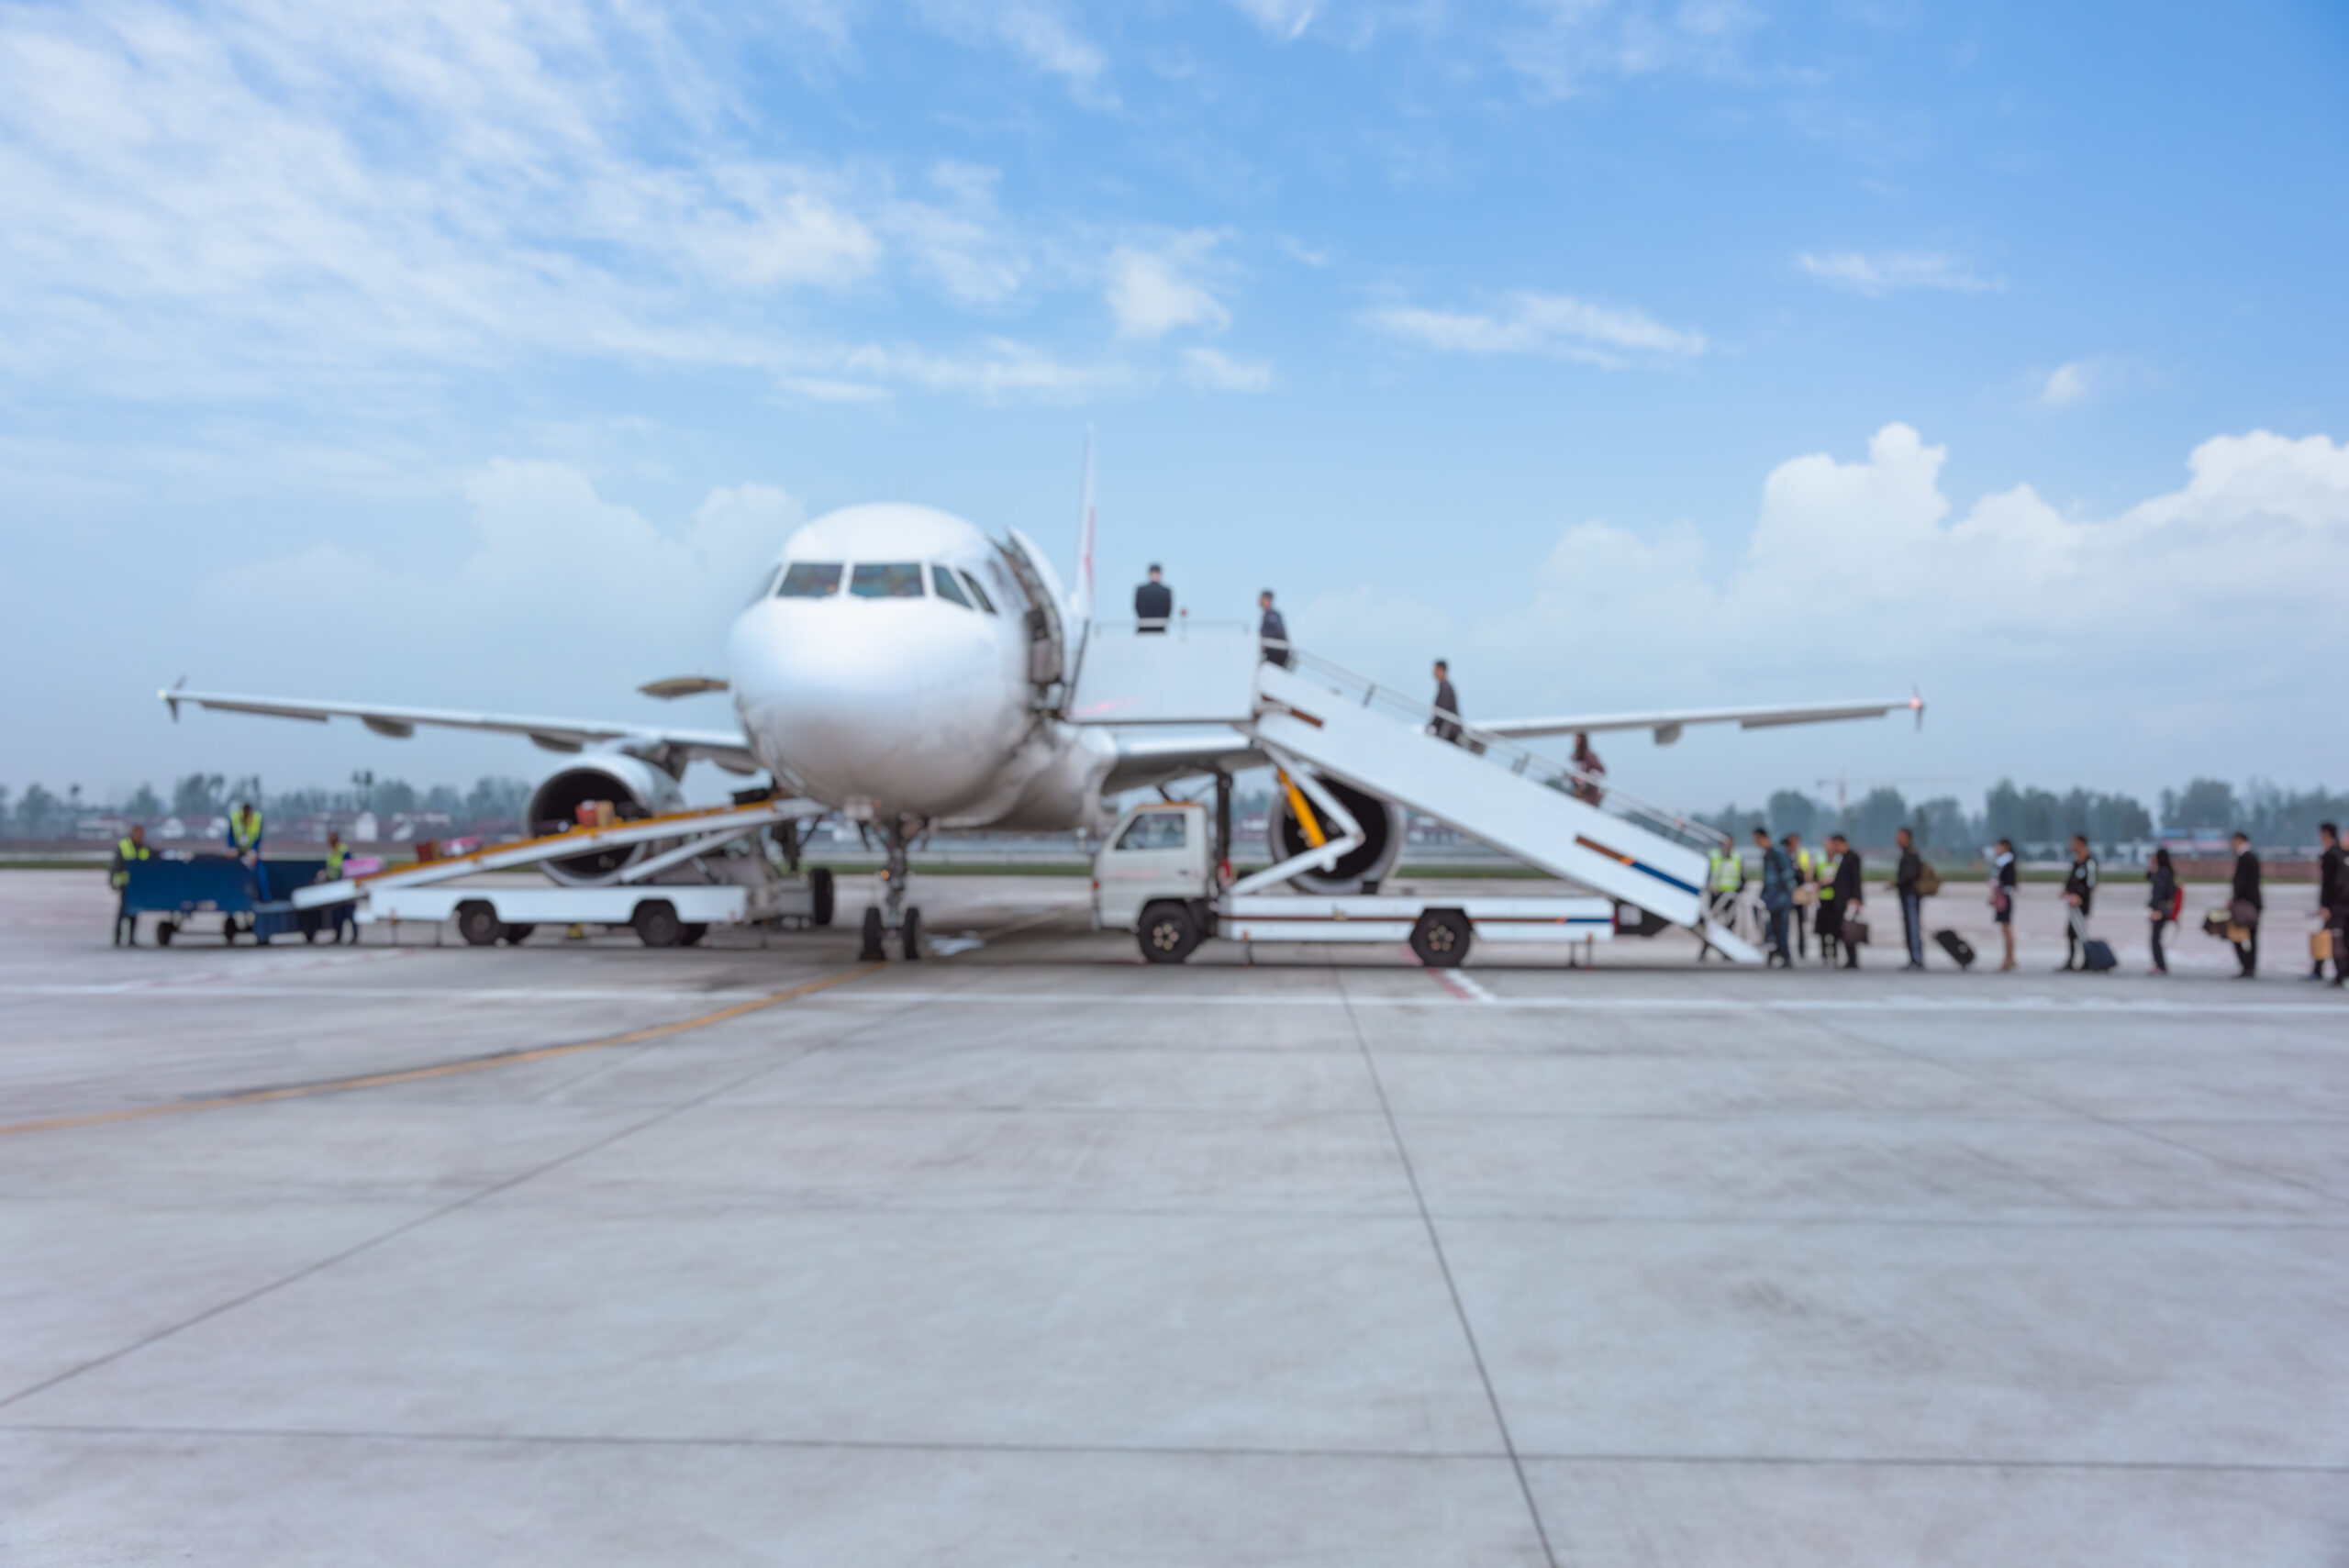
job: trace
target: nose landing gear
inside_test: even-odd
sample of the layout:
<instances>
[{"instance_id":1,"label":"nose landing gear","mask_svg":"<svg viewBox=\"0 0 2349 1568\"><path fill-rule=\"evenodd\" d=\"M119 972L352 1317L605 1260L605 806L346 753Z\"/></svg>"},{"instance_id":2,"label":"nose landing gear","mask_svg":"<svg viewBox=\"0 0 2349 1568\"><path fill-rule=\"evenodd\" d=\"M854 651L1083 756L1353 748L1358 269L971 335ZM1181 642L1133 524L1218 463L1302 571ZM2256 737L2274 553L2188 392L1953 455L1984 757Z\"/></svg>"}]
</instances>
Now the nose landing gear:
<instances>
[{"instance_id":1,"label":"nose landing gear","mask_svg":"<svg viewBox=\"0 0 2349 1568\"><path fill-rule=\"evenodd\" d=\"M906 905L908 884L907 851L910 840L921 830L921 824L907 817L896 827L881 829L886 856L881 876L885 896L881 906L868 907L863 917L860 961L873 962L886 961L885 933L891 929L897 931L901 956L908 962L921 959L919 907Z\"/></svg>"}]
</instances>

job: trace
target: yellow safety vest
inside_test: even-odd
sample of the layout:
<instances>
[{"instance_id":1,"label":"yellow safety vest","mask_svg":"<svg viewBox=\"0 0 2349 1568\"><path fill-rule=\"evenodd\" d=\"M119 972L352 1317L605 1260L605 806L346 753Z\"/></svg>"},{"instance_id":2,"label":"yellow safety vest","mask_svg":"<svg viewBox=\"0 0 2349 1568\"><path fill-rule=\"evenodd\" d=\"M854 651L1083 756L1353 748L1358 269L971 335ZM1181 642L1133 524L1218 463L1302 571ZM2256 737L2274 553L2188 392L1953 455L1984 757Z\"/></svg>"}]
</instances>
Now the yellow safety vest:
<instances>
[{"instance_id":1,"label":"yellow safety vest","mask_svg":"<svg viewBox=\"0 0 2349 1568\"><path fill-rule=\"evenodd\" d=\"M1731 893L1738 891L1742 886L1743 873L1742 861L1737 855L1717 851L1713 852L1710 882L1714 891Z\"/></svg>"},{"instance_id":2,"label":"yellow safety vest","mask_svg":"<svg viewBox=\"0 0 2349 1568\"><path fill-rule=\"evenodd\" d=\"M339 880L341 875L343 863L348 852L348 846L338 843L328 845L326 853L326 879L329 881Z\"/></svg>"},{"instance_id":3,"label":"yellow safety vest","mask_svg":"<svg viewBox=\"0 0 2349 1568\"><path fill-rule=\"evenodd\" d=\"M1818 865L1819 897L1822 902L1831 900L1834 897L1833 882L1840 866L1841 856L1822 857Z\"/></svg>"},{"instance_id":4,"label":"yellow safety vest","mask_svg":"<svg viewBox=\"0 0 2349 1568\"><path fill-rule=\"evenodd\" d=\"M243 815L232 813L229 819L230 830L236 850L239 852L250 852L262 839L262 818L258 809Z\"/></svg>"},{"instance_id":5,"label":"yellow safety vest","mask_svg":"<svg viewBox=\"0 0 2349 1568\"><path fill-rule=\"evenodd\" d=\"M128 877L128 862L149 860L151 852L147 846L136 844L127 837L117 841L117 853L126 863L123 868L113 873L110 878L111 884L117 889L127 887Z\"/></svg>"},{"instance_id":6,"label":"yellow safety vest","mask_svg":"<svg viewBox=\"0 0 2349 1568\"><path fill-rule=\"evenodd\" d=\"M1813 880L1813 858L1808 850L1797 851L1794 858L1798 883L1807 883Z\"/></svg>"}]
</instances>

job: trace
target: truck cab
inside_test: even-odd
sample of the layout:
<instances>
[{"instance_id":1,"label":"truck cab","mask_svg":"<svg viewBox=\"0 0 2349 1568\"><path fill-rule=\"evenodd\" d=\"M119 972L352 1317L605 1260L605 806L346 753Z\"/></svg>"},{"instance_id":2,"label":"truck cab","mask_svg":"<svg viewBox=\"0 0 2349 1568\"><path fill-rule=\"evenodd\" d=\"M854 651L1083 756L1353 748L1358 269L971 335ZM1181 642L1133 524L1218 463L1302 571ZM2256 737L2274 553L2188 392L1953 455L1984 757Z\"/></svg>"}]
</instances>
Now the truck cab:
<instances>
[{"instance_id":1,"label":"truck cab","mask_svg":"<svg viewBox=\"0 0 2349 1568\"><path fill-rule=\"evenodd\" d=\"M1210 867L1212 828L1206 806L1197 803L1160 801L1132 806L1119 817L1095 861L1092 882L1093 924L1100 929L1141 930L1145 913L1153 905L1172 905L1182 915L1180 934L1171 929L1164 935L1186 954L1211 930L1207 901L1214 891Z\"/></svg>"}]
</instances>

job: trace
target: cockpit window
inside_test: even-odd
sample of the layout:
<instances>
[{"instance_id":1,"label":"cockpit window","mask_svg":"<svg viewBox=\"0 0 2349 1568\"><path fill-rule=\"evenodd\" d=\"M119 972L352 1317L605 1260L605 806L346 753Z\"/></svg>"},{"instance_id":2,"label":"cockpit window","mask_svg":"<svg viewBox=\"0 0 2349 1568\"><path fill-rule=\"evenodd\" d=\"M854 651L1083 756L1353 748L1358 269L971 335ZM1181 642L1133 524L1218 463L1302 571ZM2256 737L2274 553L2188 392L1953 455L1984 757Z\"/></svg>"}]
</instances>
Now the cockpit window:
<instances>
[{"instance_id":1,"label":"cockpit window","mask_svg":"<svg viewBox=\"0 0 2349 1568\"><path fill-rule=\"evenodd\" d=\"M842 573L841 563L793 562L785 573L777 594L778 597L816 598L829 596L838 592Z\"/></svg>"},{"instance_id":2,"label":"cockpit window","mask_svg":"<svg viewBox=\"0 0 2349 1568\"><path fill-rule=\"evenodd\" d=\"M988 615L994 615L997 613L995 606L989 598L974 574L965 571L960 575L978 606Z\"/></svg>"},{"instance_id":3,"label":"cockpit window","mask_svg":"<svg viewBox=\"0 0 2349 1568\"><path fill-rule=\"evenodd\" d=\"M750 603L757 604L772 595L783 569L779 564L768 569L762 580L761 585L751 597Z\"/></svg>"},{"instance_id":4,"label":"cockpit window","mask_svg":"<svg viewBox=\"0 0 2349 1568\"><path fill-rule=\"evenodd\" d=\"M859 562L853 568L849 589L851 595L868 598L924 597L922 566L918 563L879 563Z\"/></svg>"},{"instance_id":5,"label":"cockpit window","mask_svg":"<svg viewBox=\"0 0 2349 1568\"><path fill-rule=\"evenodd\" d=\"M1186 846L1188 813L1178 811L1149 811L1138 815L1120 835L1115 847L1118 851L1181 849Z\"/></svg>"},{"instance_id":6,"label":"cockpit window","mask_svg":"<svg viewBox=\"0 0 2349 1568\"><path fill-rule=\"evenodd\" d=\"M931 571L933 584L939 596L968 608L973 607L952 570L941 564L932 564Z\"/></svg>"}]
</instances>

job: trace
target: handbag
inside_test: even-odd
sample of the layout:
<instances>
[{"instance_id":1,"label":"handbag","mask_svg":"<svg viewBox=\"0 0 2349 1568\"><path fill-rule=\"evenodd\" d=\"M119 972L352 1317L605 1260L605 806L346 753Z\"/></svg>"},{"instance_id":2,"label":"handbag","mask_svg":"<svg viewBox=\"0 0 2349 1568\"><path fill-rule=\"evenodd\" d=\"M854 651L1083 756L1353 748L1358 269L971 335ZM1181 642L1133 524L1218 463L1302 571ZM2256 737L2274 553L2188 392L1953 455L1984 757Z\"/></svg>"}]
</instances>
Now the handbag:
<instances>
[{"instance_id":1,"label":"handbag","mask_svg":"<svg viewBox=\"0 0 2349 1568\"><path fill-rule=\"evenodd\" d=\"M1863 918L1847 916L1841 924L1842 939L1846 945L1867 945L1871 941L1868 923Z\"/></svg>"},{"instance_id":2,"label":"handbag","mask_svg":"<svg viewBox=\"0 0 2349 1568\"><path fill-rule=\"evenodd\" d=\"M2332 960L2334 956L2333 932L2330 927L2318 929L2310 935L2310 948L2312 960L2321 962Z\"/></svg>"},{"instance_id":3,"label":"handbag","mask_svg":"<svg viewBox=\"0 0 2349 1568\"><path fill-rule=\"evenodd\" d=\"M1795 888L1792 901L1798 906L1809 906L1817 903L1818 890L1815 884L1805 883Z\"/></svg>"}]
</instances>

